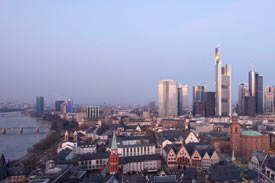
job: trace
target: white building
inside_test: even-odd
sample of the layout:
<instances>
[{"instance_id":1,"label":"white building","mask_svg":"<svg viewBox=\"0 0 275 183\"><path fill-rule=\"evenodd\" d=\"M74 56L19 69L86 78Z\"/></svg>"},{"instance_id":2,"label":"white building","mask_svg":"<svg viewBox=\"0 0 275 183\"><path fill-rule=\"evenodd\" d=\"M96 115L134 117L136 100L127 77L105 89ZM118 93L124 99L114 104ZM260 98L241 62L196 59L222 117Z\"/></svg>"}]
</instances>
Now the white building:
<instances>
[{"instance_id":1,"label":"white building","mask_svg":"<svg viewBox=\"0 0 275 183\"><path fill-rule=\"evenodd\" d=\"M119 157L137 156L145 155L149 155L154 154L156 153L156 149L155 144L145 143L141 144L137 144L123 145L118 145L118 151Z\"/></svg>"},{"instance_id":2,"label":"white building","mask_svg":"<svg viewBox=\"0 0 275 183\"><path fill-rule=\"evenodd\" d=\"M178 114L178 86L176 81L170 80L162 80L158 82L160 83L159 84L158 88L159 92L159 116L162 117L176 117Z\"/></svg>"}]
</instances>

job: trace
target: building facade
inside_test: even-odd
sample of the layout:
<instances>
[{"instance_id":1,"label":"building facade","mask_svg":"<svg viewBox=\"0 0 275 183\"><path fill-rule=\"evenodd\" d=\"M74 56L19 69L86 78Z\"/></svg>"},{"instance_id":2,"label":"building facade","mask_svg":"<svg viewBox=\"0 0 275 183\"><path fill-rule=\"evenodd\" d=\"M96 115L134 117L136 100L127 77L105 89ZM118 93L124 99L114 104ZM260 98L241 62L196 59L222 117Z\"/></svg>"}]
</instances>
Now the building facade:
<instances>
[{"instance_id":1,"label":"building facade","mask_svg":"<svg viewBox=\"0 0 275 183\"><path fill-rule=\"evenodd\" d=\"M41 112L41 114L44 110L44 97L42 96L37 96L36 99L36 110L37 112Z\"/></svg>"},{"instance_id":2,"label":"building facade","mask_svg":"<svg viewBox=\"0 0 275 183\"><path fill-rule=\"evenodd\" d=\"M176 81L170 80L162 80L158 82L160 83L159 84L158 88L159 92L159 116L162 117L174 117L178 116L178 85Z\"/></svg>"},{"instance_id":3,"label":"building facade","mask_svg":"<svg viewBox=\"0 0 275 183\"><path fill-rule=\"evenodd\" d=\"M250 130L241 131L239 122L238 121L238 117L236 113L235 112L232 118L232 123L230 127L230 148L232 152L233 155L233 152L235 156L242 157L250 157L254 152L259 151L263 151L268 152L270 147L270 142L269 137L268 135L264 135L256 131Z\"/></svg>"},{"instance_id":4,"label":"building facade","mask_svg":"<svg viewBox=\"0 0 275 183\"><path fill-rule=\"evenodd\" d=\"M88 106L87 109L86 113L86 117L89 119L96 119L100 118L100 107L98 106Z\"/></svg>"},{"instance_id":5,"label":"building facade","mask_svg":"<svg viewBox=\"0 0 275 183\"><path fill-rule=\"evenodd\" d=\"M193 115L196 116L196 115L203 116L204 114L204 105L205 97L206 87L205 85L203 86L193 86Z\"/></svg>"},{"instance_id":6,"label":"building facade","mask_svg":"<svg viewBox=\"0 0 275 183\"><path fill-rule=\"evenodd\" d=\"M208 117L215 116L215 92L205 92L204 111L205 109L205 117Z\"/></svg>"},{"instance_id":7,"label":"building facade","mask_svg":"<svg viewBox=\"0 0 275 183\"><path fill-rule=\"evenodd\" d=\"M274 113L274 101L275 87L266 87L265 90L265 112L268 113Z\"/></svg>"},{"instance_id":8,"label":"building facade","mask_svg":"<svg viewBox=\"0 0 275 183\"><path fill-rule=\"evenodd\" d=\"M232 110L232 82L231 65L227 64L223 67L221 66L221 62L219 52L219 46L218 48L217 46L215 55L216 73L216 103L215 101L216 115L219 116L231 116Z\"/></svg>"}]
</instances>

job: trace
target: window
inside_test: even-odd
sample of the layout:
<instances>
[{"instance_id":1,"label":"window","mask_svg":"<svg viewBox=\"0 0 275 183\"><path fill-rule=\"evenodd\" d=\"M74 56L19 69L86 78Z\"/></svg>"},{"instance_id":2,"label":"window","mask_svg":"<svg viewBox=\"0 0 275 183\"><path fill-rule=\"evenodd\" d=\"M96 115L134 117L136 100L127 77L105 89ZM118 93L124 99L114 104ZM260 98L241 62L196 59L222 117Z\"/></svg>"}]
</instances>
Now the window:
<instances>
[{"instance_id":1,"label":"window","mask_svg":"<svg viewBox=\"0 0 275 183\"><path fill-rule=\"evenodd\" d=\"M235 133L239 132L238 131L238 127L235 127Z\"/></svg>"}]
</instances>

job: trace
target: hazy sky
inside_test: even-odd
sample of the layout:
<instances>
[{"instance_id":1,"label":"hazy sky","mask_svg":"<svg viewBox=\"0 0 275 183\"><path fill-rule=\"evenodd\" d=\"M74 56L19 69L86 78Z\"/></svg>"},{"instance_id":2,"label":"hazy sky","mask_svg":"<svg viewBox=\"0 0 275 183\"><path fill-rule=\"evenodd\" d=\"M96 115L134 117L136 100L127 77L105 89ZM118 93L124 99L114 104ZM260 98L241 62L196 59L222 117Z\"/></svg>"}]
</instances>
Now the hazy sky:
<instances>
[{"instance_id":1,"label":"hazy sky","mask_svg":"<svg viewBox=\"0 0 275 183\"><path fill-rule=\"evenodd\" d=\"M195 1L173 0L100 0L75 1L65 0L23 0L0 0L0 102L10 101L17 102L34 102L37 95L45 95L45 100L51 103L59 97L72 97L75 103L96 104L106 103L113 104L137 104L146 103L150 100L157 100L158 93L157 89L158 80L165 79L173 79L179 82L188 84L190 99L193 85L207 85L209 91L214 90L215 76L214 54L216 45L220 42L220 53L222 63L232 64L233 76L233 104L237 99L237 84L248 81L248 72L251 68L251 63L254 62L255 70L264 76L264 86L275 84L274 76L275 60L275 0L232 0L228 1L214 0L199 0Z\"/></svg>"}]
</instances>

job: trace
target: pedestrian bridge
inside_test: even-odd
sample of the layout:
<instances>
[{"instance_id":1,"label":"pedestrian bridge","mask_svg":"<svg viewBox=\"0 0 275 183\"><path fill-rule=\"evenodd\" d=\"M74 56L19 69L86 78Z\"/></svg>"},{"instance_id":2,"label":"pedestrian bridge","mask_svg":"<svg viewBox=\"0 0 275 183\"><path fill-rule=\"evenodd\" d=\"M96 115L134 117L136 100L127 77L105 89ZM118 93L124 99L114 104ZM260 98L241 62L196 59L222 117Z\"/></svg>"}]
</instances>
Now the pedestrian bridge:
<instances>
[{"instance_id":1,"label":"pedestrian bridge","mask_svg":"<svg viewBox=\"0 0 275 183\"><path fill-rule=\"evenodd\" d=\"M45 128L50 129L50 127L44 126L38 126L34 127L15 127L1 128L0 129L1 130L3 135L6 135L7 131L12 130L18 130L20 134L23 134L24 129L34 129L37 134L39 133L39 129L41 129Z\"/></svg>"}]
</instances>

